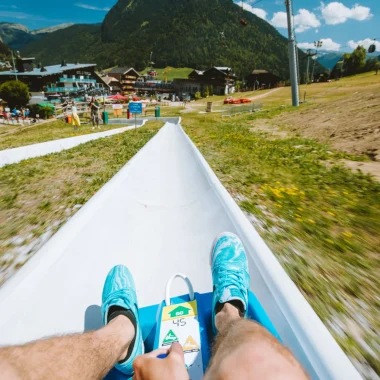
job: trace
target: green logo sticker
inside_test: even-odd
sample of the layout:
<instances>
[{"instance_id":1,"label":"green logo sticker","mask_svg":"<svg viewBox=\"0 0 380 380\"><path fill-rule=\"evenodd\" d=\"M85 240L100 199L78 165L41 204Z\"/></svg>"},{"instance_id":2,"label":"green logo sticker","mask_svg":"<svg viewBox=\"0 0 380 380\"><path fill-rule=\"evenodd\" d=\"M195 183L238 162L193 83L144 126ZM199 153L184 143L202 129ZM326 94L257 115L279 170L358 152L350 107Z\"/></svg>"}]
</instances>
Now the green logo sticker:
<instances>
[{"instance_id":1,"label":"green logo sticker","mask_svg":"<svg viewBox=\"0 0 380 380\"><path fill-rule=\"evenodd\" d=\"M178 339L174 332L171 330L169 330L169 331L164 339L162 343L162 345L170 345L174 342L178 342Z\"/></svg>"},{"instance_id":2,"label":"green logo sticker","mask_svg":"<svg viewBox=\"0 0 380 380\"><path fill-rule=\"evenodd\" d=\"M189 315L191 308L189 308L182 306L178 306L178 307L174 309L170 312L167 314L169 314L171 318L178 318Z\"/></svg>"}]
</instances>

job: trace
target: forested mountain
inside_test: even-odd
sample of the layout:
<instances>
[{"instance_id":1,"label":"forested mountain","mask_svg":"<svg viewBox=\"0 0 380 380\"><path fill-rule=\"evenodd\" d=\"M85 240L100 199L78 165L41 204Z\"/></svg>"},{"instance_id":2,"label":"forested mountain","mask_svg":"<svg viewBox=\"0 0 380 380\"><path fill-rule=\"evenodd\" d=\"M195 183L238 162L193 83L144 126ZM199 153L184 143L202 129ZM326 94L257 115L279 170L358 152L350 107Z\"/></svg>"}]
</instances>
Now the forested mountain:
<instances>
[{"instance_id":1,"label":"forested mountain","mask_svg":"<svg viewBox=\"0 0 380 380\"><path fill-rule=\"evenodd\" d=\"M0 39L10 47L14 50L18 50L22 48L26 45L32 42L40 39L47 34L67 27L73 25L72 23L63 24L47 28L31 31L25 26L21 24L9 23L0 23Z\"/></svg>"},{"instance_id":2,"label":"forested mountain","mask_svg":"<svg viewBox=\"0 0 380 380\"><path fill-rule=\"evenodd\" d=\"M110 53L109 47L105 48L101 43L101 35L100 24L88 25L74 25L65 29L50 33L46 35L41 39L33 42L21 50L22 55L27 56L32 56L36 58L36 62L40 62L46 65L53 64L57 64L64 60L68 62L74 63L78 60L88 63L98 62L106 62Z\"/></svg>"},{"instance_id":3,"label":"forested mountain","mask_svg":"<svg viewBox=\"0 0 380 380\"><path fill-rule=\"evenodd\" d=\"M101 26L95 25L77 25L45 35L42 39L28 44L22 51L23 55L34 56L45 65L65 61L96 62L100 68L128 65L140 70L147 66L151 51L153 59L157 67L190 67L201 69L215 65L222 66L231 66L239 76L246 76L253 68L270 70L284 79L289 77L287 41L277 30L268 23L250 12L243 10L231 0L119 0L117 4L110 10ZM305 71L306 63L303 52L299 51L301 72ZM242 18L247 22L247 26L241 25ZM323 68L318 65L317 71Z\"/></svg>"}]
</instances>

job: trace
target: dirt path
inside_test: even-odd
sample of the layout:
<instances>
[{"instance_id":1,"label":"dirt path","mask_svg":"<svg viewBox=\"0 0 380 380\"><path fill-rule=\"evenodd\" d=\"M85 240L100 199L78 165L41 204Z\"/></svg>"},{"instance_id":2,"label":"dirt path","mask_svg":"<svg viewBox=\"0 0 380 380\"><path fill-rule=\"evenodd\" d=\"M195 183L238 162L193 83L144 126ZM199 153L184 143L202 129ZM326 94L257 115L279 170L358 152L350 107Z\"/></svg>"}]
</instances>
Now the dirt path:
<instances>
[{"instance_id":1,"label":"dirt path","mask_svg":"<svg viewBox=\"0 0 380 380\"><path fill-rule=\"evenodd\" d=\"M283 88L281 87L273 89L268 92L264 94L253 96L248 98L251 100L254 101L254 100L258 100L262 98L266 97Z\"/></svg>"},{"instance_id":2,"label":"dirt path","mask_svg":"<svg viewBox=\"0 0 380 380\"><path fill-rule=\"evenodd\" d=\"M363 89L341 99L314 105L299 112L285 113L274 118L271 122L279 127L299 133L308 138L314 138L324 143L328 143L338 150L353 154L366 155L373 161L380 161L380 85L379 88Z\"/></svg>"},{"instance_id":3,"label":"dirt path","mask_svg":"<svg viewBox=\"0 0 380 380\"><path fill-rule=\"evenodd\" d=\"M353 170L359 170L366 174L369 174L373 175L380 183L380 162L376 161L377 162L361 162L355 161L343 160L342 162L348 167L352 169Z\"/></svg>"},{"instance_id":4,"label":"dirt path","mask_svg":"<svg viewBox=\"0 0 380 380\"><path fill-rule=\"evenodd\" d=\"M32 128L51 122L58 120L54 118L51 119L43 120L39 121L41 122L31 124L27 126L24 127L24 125L15 125L15 128L10 130L3 133L0 132L0 136L3 137L9 135ZM5 126L9 126L9 124L2 124ZM0 126L0 130L1 132L1 128Z\"/></svg>"},{"instance_id":5,"label":"dirt path","mask_svg":"<svg viewBox=\"0 0 380 380\"><path fill-rule=\"evenodd\" d=\"M181 111L181 113L200 112L205 110L206 108L206 103L202 102L196 103L198 102L194 102L192 103L187 103L186 107L185 109ZM249 97L248 98L253 101L261 99L268 96L281 89L282 88L275 88L263 94ZM238 93L243 95L245 93ZM213 103L216 104L218 103Z\"/></svg>"},{"instance_id":6,"label":"dirt path","mask_svg":"<svg viewBox=\"0 0 380 380\"><path fill-rule=\"evenodd\" d=\"M296 112L284 113L272 119L259 119L252 123L252 131L260 131L268 133L273 139L290 137L299 134L305 137L315 139L329 145L338 150L357 155L365 155L372 161L368 162L362 162L346 160L340 161L352 170L359 170L366 174L370 174L380 181L380 86L364 87L355 92L337 100L330 100L315 104Z\"/></svg>"}]
</instances>

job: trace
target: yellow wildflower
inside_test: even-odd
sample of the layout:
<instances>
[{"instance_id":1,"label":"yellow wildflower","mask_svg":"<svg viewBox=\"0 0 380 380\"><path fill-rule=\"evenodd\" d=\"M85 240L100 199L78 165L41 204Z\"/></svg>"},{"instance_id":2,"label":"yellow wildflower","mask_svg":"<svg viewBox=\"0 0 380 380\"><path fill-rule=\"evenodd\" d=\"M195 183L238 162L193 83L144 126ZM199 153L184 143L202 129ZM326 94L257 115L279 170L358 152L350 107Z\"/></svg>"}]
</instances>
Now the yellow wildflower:
<instances>
[{"instance_id":1,"label":"yellow wildflower","mask_svg":"<svg viewBox=\"0 0 380 380\"><path fill-rule=\"evenodd\" d=\"M315 224L315 221L311 219L308 219L308 220L310 223Z\"/></svg>"},{"instance_id":2,"label":"yellow wildflower","mask_svg":"<svg viewBox=\"0 0 380 380\"><path fill-rule=\"evenodd\" d=\"M332 216L335 217L335 214L333 212L329 211L327 213Z\"/></svg>"}]
</instances>

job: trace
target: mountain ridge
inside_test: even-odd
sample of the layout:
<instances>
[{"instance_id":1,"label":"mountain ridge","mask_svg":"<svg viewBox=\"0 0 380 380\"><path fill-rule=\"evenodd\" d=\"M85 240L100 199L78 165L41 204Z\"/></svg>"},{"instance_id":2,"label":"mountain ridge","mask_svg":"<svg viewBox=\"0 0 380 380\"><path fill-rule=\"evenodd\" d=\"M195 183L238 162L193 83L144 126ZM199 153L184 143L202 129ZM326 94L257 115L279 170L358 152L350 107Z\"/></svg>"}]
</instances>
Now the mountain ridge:
<instances>
[{"instance_id":1,"label":"mountain ridge","mask_svg":"<svg viewBox=\"0 0 380 380\"><path fill-rule=\"evenodd\" d=\"M73 23L66 23L57 25L50 27L39 29L33 30L29 30L25 25L18 23L0 22L0 40L7 44L11 49L15 50L19 50L28 44L33 42L41 38L45 35L74 25Z\"/></svg>"},{"instance_id":2,"label":"mountain ridge","mask_svg":"<svg viewBox=\"0 0 380 380\"><path fill-rule=\"evenodd\" d=\"M289 78L288 41L272 25L253 14L243 9L231 0L163 0L159 2L152 0L119 0L111 9L100 26L86 24L76 25L45 35L40 39L28 43L22 50L22 54L34 56L45 65L59 62L63 60L69 61L96 62L100 68L119 66L132 66L141 71L148 65L151 52L153 52L153 60L158 67L193 67L197 69L203 69L213 66L229 66L241 77L245 77L254 69L267 69L285 80ZM305 53L299 50L301 72L305 71L306 67ZM247 21L247 26L242 26L241 19ZM318 64L316 70L324 70Z\"/></svg>"}]
</instances>

